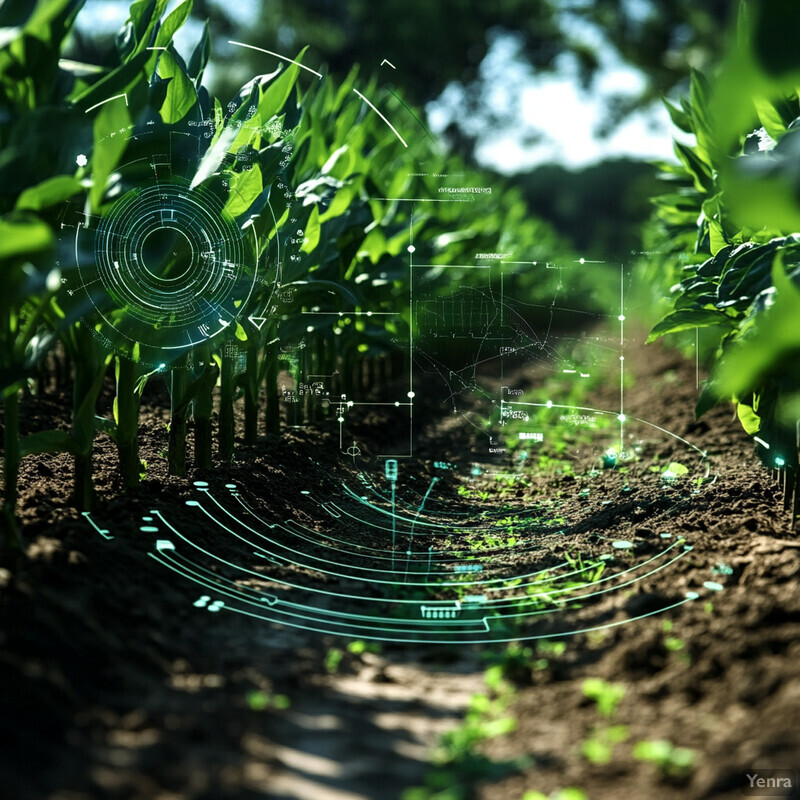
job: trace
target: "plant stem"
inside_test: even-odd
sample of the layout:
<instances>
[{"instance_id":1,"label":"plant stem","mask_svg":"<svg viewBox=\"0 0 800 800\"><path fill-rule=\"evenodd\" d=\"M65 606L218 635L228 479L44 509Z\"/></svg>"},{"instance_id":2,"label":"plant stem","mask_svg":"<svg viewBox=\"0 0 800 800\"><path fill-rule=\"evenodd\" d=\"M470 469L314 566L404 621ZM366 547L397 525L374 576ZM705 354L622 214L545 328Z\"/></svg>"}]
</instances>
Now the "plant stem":
<instances>
[{"instance_id":1,"label":"plant stem","mask_svg":"<svg viewBox=\"0 0 800 800\"><path fill-rule=\"evenodd\" d=\"M223 461L232 461L234 448L235 424L233 406L235 390L235 359L223 355L222 362L220 386L221 384L218 441L218 454Z\"/></svg>"},{"instance_id":2,"label":"plant stem","mask_svg":"<svg viewBox=\"0 0 800 800\"><path fill-rule=\"evenodd\" d=\"M211 358L209 350L204 359L205 365L203 375L199 378L201 382L193 403L194 433L194 463L196 468L203 469L210 469L212 465L212 431L213 391L218 375L218 368Z\"/></svg>"},{"instance_id":3,"label":"plant stem","mask_svg":"<svg viewBox=\"0 0 800 800\"><path fill-rule=\"evenodd\" d=\"M266 372L265 376L266 392L266 434L280 435L280 399L278 387L278 376L279 370L278 347L276 342L265 347L264 357L266 361Z\"/></svg>"},{"instance_id":4,"label":"plant stem","mask_svg":"<svg viewBox=\"0 0 800 800\"><path fill-rule=\"evenodd\" d=\"M117 428L116 441L121 475L126 488L134 488L140 482L141 465L138 447L140 395L137 385L140 369L136 363L119 355L116 360L116 406Z\"/></svg>"},{"instance_id":5,"label":"plant stem","mask_svg":"<svg viewBox=\"0 0 800 800\"><path fill-rule=\"evenodd\" d=\"M252 445L256 443L258 427L258 413L260 386L259 376L260 372L258 362L259 345L256 339L248 342L247 349L247 359L245 381L245 423L244 440L246 445Z\"/></svg>"},{"instance_id":6,"label":"plant stem","mask_svg":"<svg viewBox=\"0 0 800 800\"><path fill-rule=\"evenodd\" d=\"M185 399L187 394L189 381L188 371L185 360L174 367L171 373L170 396L171 400L171 415L168 448L168 464L169 474L181 477L186 476L186 441L187 419L187 404Z\"/></svg>"},{"instance_id":7,"label":"plant stem","mask_svg":"<svg viewBox=\"0 0 800 800\"><path fill-rule=\"evenodd\" d=\"M76 357L73 362L75 373L73 392L73 410L72 433L75 446L74 469L74 501L79 511L91 510L93 501L92 454L95 431L95 416L96 404L111 356L102 355L90 329L82 322L76 326L75 333Z\"/></svg>"}]
</instances>

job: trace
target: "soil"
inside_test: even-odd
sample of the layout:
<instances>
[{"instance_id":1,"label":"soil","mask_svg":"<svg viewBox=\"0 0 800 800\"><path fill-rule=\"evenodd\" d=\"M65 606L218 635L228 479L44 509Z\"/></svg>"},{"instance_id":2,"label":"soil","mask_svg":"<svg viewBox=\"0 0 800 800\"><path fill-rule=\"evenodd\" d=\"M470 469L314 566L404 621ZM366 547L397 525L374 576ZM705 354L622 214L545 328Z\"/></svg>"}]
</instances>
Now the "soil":
<instances>
[{"instance_id":1,"label":"soil","mask_svg":"<svg viewBox=\"0 0 800 800\"><path fill-rule=\"evenodd\" d=\"M140 532L141 518L155 508L192 528L196 541L257 571L259 559L210 527L197 526L185 501L198 496L192 482L235 483L265 518L302 520L323 534L327 523L305 491L329 499L358 479L358 468L338 454L338 428L332 417L237 450L235 461L179 480L166 472L168 404L163 385L153 382L144 398L141 430L147 474L137 491L122 491L113 442L99 434L94 462L98 504L91 519L114 539L99 534L69 503L72 466L68 456L26 457L20 481L26 555L0 571L0 787L12 800L220 800L224 798L339 800L399 798L406 788L424 784L440 736L461 724L473 694L486 691L484 669L504 652L500 644L387 643L350 652L345 638L197 607L198 588L152 561L153 537ZM626 389L626 411L689 440L709 455L717 481L668 487L655 481L623 498L618 473L600 470L591 483L569 474L545 473L510 493L508 514L537 505L543 496L557 497L566 539L547 526L524 534L542 544L541 564L574 546L589 558L607 551L611 540L629 540L637 557L656 552L660 531L686 538L692 550L666 568L584 606L561 608L521 632L565 642L562 653L531 639L531 659L506 674L516 691L505 714L516 718L516 729L479 744L479 753L499 766L523 757L514 770L450 776L468 798L520 800L528 789L548 794L568 786L580 787L591 800L739 798L752 770L798 769L800 730L800 546L772 475L753 460L752 445L724 407L695 422L696 368L672 350L631 348L626 362L635 382ZM422 391L420 459L469 460L471 443ZM457 493L463 477L443 475L431 513L452 519L493 519L499 502L479 479L471 496ZM26 431L67 426L67 391L51 386L23 402ZM634 758L634 746L643 740L662 740L694 752L691 770L681 771ZM625 693L614 712L604 717L582 689L588 676L624 686ZM607 764L592 764L580 746L612 726L628 727ZM354 429L378 450L397 438L385 414L366 413ZM509 574L535 556L501 552L498 570ZM594 405L613 409L615 390L599 388ZM111 386L104 393L99 413L110 412ZM571 628L598 629L561 638ZM425 468L417 495L433 470Z\"/></svg>"}]
</instances>

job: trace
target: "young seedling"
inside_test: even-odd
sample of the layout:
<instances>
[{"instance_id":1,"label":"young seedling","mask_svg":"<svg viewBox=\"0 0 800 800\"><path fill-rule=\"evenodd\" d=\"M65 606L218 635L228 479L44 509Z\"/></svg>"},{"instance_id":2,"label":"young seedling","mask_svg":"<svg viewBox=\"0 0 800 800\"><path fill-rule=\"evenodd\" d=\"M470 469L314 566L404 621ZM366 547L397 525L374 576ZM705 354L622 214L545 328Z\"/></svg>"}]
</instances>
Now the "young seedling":
<instances>
[{"instance_id":1,"label":"young seedling","mask_svg":"<svg viewBox=\"0 0 800 800\"><path fill-rule=\"evenodd\" d=\"M676 747L667 740L647 740L637 742L633 748L633 756L638 760L645 761L655 764L664 778L673 780L682 781L688 778L695 766L696 760L696 755L694 751L688 748Z\"/></svg>"}]
</instances>

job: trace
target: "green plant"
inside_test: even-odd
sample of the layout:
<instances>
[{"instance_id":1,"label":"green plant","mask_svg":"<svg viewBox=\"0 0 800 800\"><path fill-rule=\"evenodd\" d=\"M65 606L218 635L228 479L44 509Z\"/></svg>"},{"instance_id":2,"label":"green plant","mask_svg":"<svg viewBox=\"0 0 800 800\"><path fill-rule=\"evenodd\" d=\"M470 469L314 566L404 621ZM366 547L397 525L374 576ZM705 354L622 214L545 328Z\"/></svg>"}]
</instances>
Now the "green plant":
<instances>
[{"instance_id":1,"label":"green plant","mask_svg":"<svg viewBox=\"0 0 800 800\"><path fill-rule=\"evenodd\" d=\"M626 741L629 736L629 728L625 725L612 725L610 726L599 726L594 728L591 735L581 743L581 754L594 765L605 765L611 761L615 745Z\"/></svg>"},{"instance_id":2,"label":"green plant","mask_svg":"<svg viewBox=\"0 0 800 800\"><path fill-rule=\"evenodd\" d=\"M344 653L343 651L337 648L330 648L327 653L324 660L324 664L326 671L330 674L334 674L338 672Z\"/></svg>"},{"instance_id":3,"label":"green plant","mask_svg":"<svg viewBox=\"0 0 800 800\"><path fill-rule=\"evenodd\" d=\"M292 706L288 696L279 694L275 695L259 690L248 691L245 697L246 704L250 710L257 711L264 711L271 707L277 710L285 710Z\"/></svg>"},{"instance_id":4,"label":"green plant","mask_svg":"<svg viewBox=\"0 0 800 800\"><path fill-rule=\"evenodd\" d=\"M624 697L626 692L625 687L619 684L612 684L598 678L586 678L582 685L583 695L595 702L598 712L602 717L610 718L614 716L618 706Z\"/></svg>"},{"instance_id":5,"label":"green plant","mask_svg":"<svg viewBox=\"0 0 800 800\"><path fill-rule=\"evenodd\" d=\"M633 748L633 756L638 760L645 761L655 764L663 776L668 779L679 780L684 780L688 778L696 765L697 759L695 752L689 748L676 747L668 741L662 740L637 741Z\"/></svg>"},{"instance_id":6,"label":"green plant","mask_svg":"<svg viewBox=\"0 0 800 800\"><path fill-rule=\"evenodd\" d=\"M434 758L434 767L427 776L425 787L413 787L402 794L403 800L466 800L471 796L472 788L477 781L496 779L512 771L519 770L530 764L530 759L524 757L502 762L493 761L480 753L480 745L489 739L512 732L516 727L516 719L505 714L513 698L513 689L504 679L503 666L497 663L486 670L485 679L489 692L485 694L476 694L472 696L463 724L442 736L439 749Z\"/></svg>"},{"instance_id":7,"label":"green plant","mask_svg":"<svg viewBox=\"0 0 800 800\"><path fill-rule=\"evenodd\" d=\"M541 792L532 790L528 791L523 795L522 800L588 800L588 795L581 789L574 787L566 787L546 795Z\"/></svg>"},{"instance_id":8,"label":"green plant","mask_svg":"<svg viewBox=\"0 0 800 800\"><path fill-rule=\"evenodd\" d=\"M794 76L800 62L794 49L782 43L765 48L759 38L764 10L741 3L737 34L723 67L711 81L695 71L692 75L690 97L682 100L680 108L667 104L675 126L695 139L694 144L675 144L681 167L662 166L674 189L656 200L659 231L656 242L663 255L684 264L671 291L671 311L653 328L649 341L669 333L703 329L714 350L711 376L705 383L696 408L698 417L720 401L733 400L742 426L755 439L758 454L767 466L796 472L798 464L796 429L800 414L799 328L796 323L800 309L800 240L796 233L800 219L795 177L790 165L794 163L800 110ZM764 65L780 64L776 70Z\"/></svg>"}]
</instances>

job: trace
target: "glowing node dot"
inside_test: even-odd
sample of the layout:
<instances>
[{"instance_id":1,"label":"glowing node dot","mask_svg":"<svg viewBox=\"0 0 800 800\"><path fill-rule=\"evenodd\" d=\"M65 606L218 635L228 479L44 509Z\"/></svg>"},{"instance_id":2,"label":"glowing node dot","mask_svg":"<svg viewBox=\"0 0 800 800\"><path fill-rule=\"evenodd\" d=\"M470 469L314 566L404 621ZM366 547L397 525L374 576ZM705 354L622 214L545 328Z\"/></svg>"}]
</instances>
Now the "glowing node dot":
<instances>
[{"instance_id":1,"label":"glowing node dot","mask_svg":"<svg viewBox=\"0 0 800 800\"><path fill-rule=\"evenodd\" d=\"M552 408L553 404L554 403L550 400L548 400L546 404L547 409L548 408Z\"/></svg>"},{"instance_id":2,"label":"glowing node dot","mask_svg":"<svg viewBox=\"0 0 800 800\"><path fill-rule=\"evenodd\" d=\"M407 249L408 252L410 253L414 253L416 249L413 245L409 245Z\"/></svg>"},{"instance_id":3,"label":"glowing node dot","mask_svg":"<svg viewBox=\"0 0 800 800\"><path fill-rule=\"evenodd\" d=\"M87 156L83 154L79 154L76 159L76 164L81 167L88 165L88 160Z\"/></svg>"},{"instance_id":4,"label":"glowing node dot","mask_svg":"<svg viewBox=\"0 0 800 800\"><path fill-rule=\"evenodd\" d=\"M624 356L620 356L619 360L624 362L625 358Z\"/></svg>"},{"instance_id":5,"label":"glowing node dot","mask_svg":"<svg viewBox=\"0 0 800 800\"><path fill-rule=\"evenodd\" d=\"M703 585L707 590L718 592L723 590L723 585L716 582L710 581L706 581Z\"/></svg>"},{"instance_id":6,"label":"glowing node dot","mask_svg":"<svg viewBox=\"0 0 800 800\"><path fill-rule=\"evenodd\" d=\"M371 317L373 312L371 311L367 311L367 316L370 317Z\"/></svg>"},{"instance_id":7,"label":"glowing node dot","mask_svg":"<svg viewBox=\"0 0 800 800\"><path fill-rule=\"evenodd\" d=\"M579 264L585 264L585 258L580 258Z\"/></svg>"},{"instance_id":8,"label":"glowing node dot","mask_svg":"<svg viewBox=\"0 0 800 800\"><path fill-rule=\"evenodd\" d=\"M407 396L412 399L415 397L415 392L411 391L407 393Z\"/></svg>"},{"instance_id":9,"label":"glowing node dot","mask_svg":"<svg viewBox=\"0 0 800 800\"><path fill-rule=\"evenodd\" d=\"M345 313L340 311L339 313L339 317L342 317L344 314Z\"/></svg>"},{"instance_id":10,"label":"glowing node dot","mask_svg":"<svg viewBox=\"0 0 800 800\"><path fill-rule=\"evenodd\" d=\"M699 598L699 594L695 592L690 591L685 594L686 599L691 600L695 600Z\"/></svg>"},{"instance_id":11,"label":"glowing node dot","mask_svg":"<svg viewBox=\"0 0 800 800\"><path fill-rule=\"evenodd\" d=\"M344 418L340 416L337 421L340 423L342 423L344 422Z\"/></svg>"},{"instance_id":12,"label":"glowing node dot","mask_svg":"<svg viewBox=\"0 0 800 800\"><path fill-rule=\"evenodd\" d=\"M625 414L619 414L617 417L617 419L621 422L627 421L626 420L627 418Z\"/></svg>"},{"instance_id":13,"label":"glowing node dot","mask_svg":"<svg viewBox=\"0 0 800 800\"><path fill-rule=\"evenodd\" d=\"M618 320L621 321L623 321L627 318L622 314L618 316Z\"/></svg>"},{"instance_id":14,"label":"glowing node dot","mask_svg":"<svg viewBox=\"0 0 800 800\"><path fill-rule=\"evenodd\" d=\"M313 326L309 325L310 326L307 326L306 330L308 333L312 333L314 329Z\"/></svg>"},{"instance_id":15,"label":"glowing node dot","mask_svg":"<svg viewBox=\"0 0 800 800\"><path fill-rule=\"evenodd\" d=\"M348 408L352 407L354 405L354 401L348 401L347 404Z\"/></svg>"},{"instance_id":16,"label":"glowing node dot","mask_svg":"<svg viewBox=\"0 0 800 800\"><path fill-rule=\"evenodd\" d=\"M395 404L393 404L397 407L399 407L400 404L399 401L395 401Z\"/></svg>"}]
</instances>

